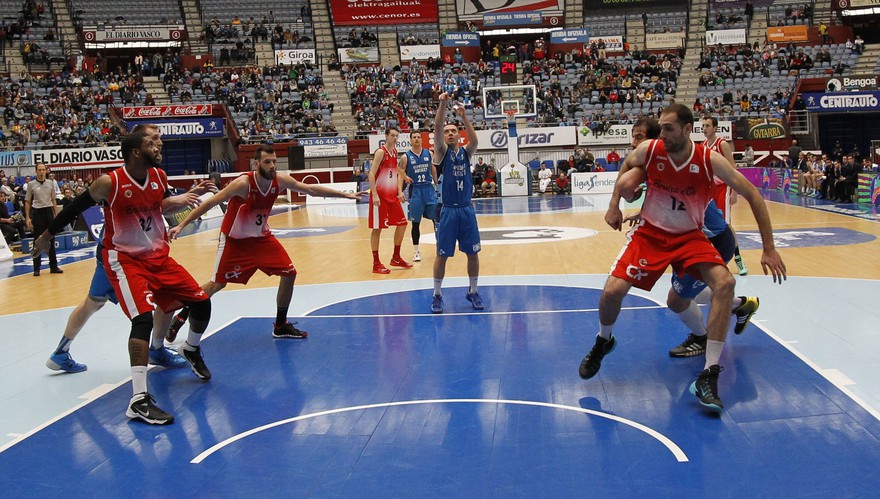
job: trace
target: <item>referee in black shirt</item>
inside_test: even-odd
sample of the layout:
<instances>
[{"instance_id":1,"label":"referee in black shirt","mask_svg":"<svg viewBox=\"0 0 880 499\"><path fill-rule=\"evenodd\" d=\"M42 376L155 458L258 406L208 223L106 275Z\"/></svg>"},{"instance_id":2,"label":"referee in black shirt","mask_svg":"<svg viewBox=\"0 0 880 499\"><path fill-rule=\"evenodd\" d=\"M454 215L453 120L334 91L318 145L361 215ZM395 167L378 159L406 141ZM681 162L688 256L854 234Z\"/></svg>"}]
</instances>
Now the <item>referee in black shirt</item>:
<instances>
[{"instance_id":1,"label":"referee in black shirt","mask_svg":"<svg viewBox=\"0 0 880 499\"><path fill-rule=\"evenodd\" d=\"M50 223L54 218L57 211L57 207L55 195L55 186L52 180L47 180L47 168L45 164L39 163L36 169L36 179L31 181L27 185L27 190L25 200L25 214L27 227L32 228L35 235L40 235L47 229ZM53 238L48 250L50 272L59 274L64 272L58 267L55 247ZM40 275L42 253L33 258L34 276Z\"/></svg>"}]
</instances>

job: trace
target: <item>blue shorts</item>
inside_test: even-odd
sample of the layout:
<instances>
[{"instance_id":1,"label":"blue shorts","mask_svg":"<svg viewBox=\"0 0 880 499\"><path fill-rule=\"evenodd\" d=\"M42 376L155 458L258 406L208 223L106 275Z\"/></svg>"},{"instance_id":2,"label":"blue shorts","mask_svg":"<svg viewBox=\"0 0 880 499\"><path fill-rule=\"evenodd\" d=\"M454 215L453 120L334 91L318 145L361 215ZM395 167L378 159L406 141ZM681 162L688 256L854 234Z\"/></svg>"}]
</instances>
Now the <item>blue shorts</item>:
<instances>
[{"instance_id":1,"label":"blue shorts","mask_svg":"<svg viewBox=\"0 0 880 499\"><path fill-rule=\"evenodd\" d=\"M411 195L408 208L408 219L415 223L419 223L423 217L431 220L435 220L435 215L437 203L437 198L436 193L432 185L428 184L420 186L414 186L411 191Z\"/></svg>"},{"instance_id":2,"label":"blue shorts","mask_svg":"<svg viewBox=\"0 0 880 499\"><path fill-rule=\"evenodd\" d=\"M673 291L682 298L691 299L695 297L707 287L707 284L686 273L680 278L674 272L671 279ZM730 227L727 227L725 231L716 236L710 238L710 241L717 250L725 263L728 263L733 257L736 245L736 239Z\"/></svg>"},{"instance_id":3,"label":"blue shorts","mask_svg":"<svg viewBox=\"0 0 880 499\"><path fill-rule=\"evenodd\" d=\"M97 301L101 301L108 300L115 304L119 303L102 263L98 261L91 283L88 295Z\"/></svg>"},{"instance_id":4,"label":"blue shorts","mask_svg":"<svg viewBox=\"0 0 880 499\"><path fill-rule=\"evenodd\" d=\"M475 212L473 206L455 207L445 205L441 211L440 221L437 225L437 255L449 257L454 255L456 242L458 242L460 251L469 255L478 253L481 249L479 232Z\"/></svg>"}]
</instances>

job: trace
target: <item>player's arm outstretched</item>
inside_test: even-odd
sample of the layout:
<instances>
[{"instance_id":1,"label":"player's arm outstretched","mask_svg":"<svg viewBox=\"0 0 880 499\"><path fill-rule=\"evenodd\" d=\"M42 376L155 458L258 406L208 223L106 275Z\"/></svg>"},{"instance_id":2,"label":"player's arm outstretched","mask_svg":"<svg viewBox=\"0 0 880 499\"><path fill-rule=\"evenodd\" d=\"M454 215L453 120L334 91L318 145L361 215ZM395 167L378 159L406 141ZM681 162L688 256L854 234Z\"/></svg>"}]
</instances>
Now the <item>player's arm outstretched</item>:
<instances>
[{"instance_id":1,"label":"player's arm outstretched","mask_svg":"<svg viewBox=\"0 0 880 499\"><path fill-rule=\"evenodd\" d=\"M234 197L246 197L249 189L249 177L243 174L231 182L223 189L218 192L207 200L199 204L175 227L169 230L169 236L171 240L176 239L180 232L188 225L203 215L212 208ZM194 193L188 193L184 195L193 194Z\"/></svg>"},{"instance_id":2,"label":"player's arm outstretched","mask_svg":"<svg viewBox=\"0 0 880 499\"><path fill-rule=\"evenodd\" d=\"M38 255L49 248L52 237L69 224L73 223L77 215L89 208L99 203L108 201L112 190L112 182L109 175L105 174L99 177L89 186L87 190L78 196L61 210L53 220L45 231L36 238L33 244L32 255Z\"/></svg>"},{"instance_id":3,"label":"player's arm outstretched","mask_svg":"<svg viewBox=\"0 0 880 499\"><path fill-rule=\"evenodd\" d=\"M293 190L302 193L313 196L328 197L335 197L353 199L366 195L368 191L356 192L344 192L318 184L306 184L295 179L286 173L278 172L277 175L278 184L281 189Z\"/></svg>"},{"instance_id":4,"label":"player's arm outstretched","mask_svg":"<svg viewBox=\"0 0 880 499\"><path fill-rule=\"evenodd\" d=\"M439 103L434 122L434 150L432 164L441 164L447 150L447 146L443 136L448 102L449 98L448 94L444 92L438 96Z\"/></svg>"},{"instance_id":5,"label":"player's arm outstretched","mask_svg":"<svg viewBox=\"0 0 880 499\"><path fill-rule=\"evenodd\" d=\"M605 216L606 223L612 228L616 230L621 230L624 221L620 207L620 203L621 195L619 181L624 173L634 168L644 168L647 157L648 148L651 141L645 141L640 144L629 154L625 158L621 166L612 194L608 209Z\"/></svg>"},{"instance_id":6,"label":"player's arm outstretched","mask_svg":"<svg viewBox=\"0 0 880 499\"><path fill-rule=\"evenodd\" d=\"M787 278L785 265L781 257L775 248L772 232L772 226L768 210L765 201L758 191L740 172L735 169L725 157L718 153L713 151L711 155L711 163L715 175L748 201L760 231L763 250L761 262L765 275L770 271L773 276L773 281L781 283Z\"/></svg>"},{"instance_id":7,"label":"player's arm outstretched","mask_svg":"<svg viewBox=\"0 0 880 499\"><path fill-rule=\"evenodd\" d=\"M187 208L195 208L201 203L200 196L208 192L212 192L216 193L217 189L212 181L208 180L204 180L187 192L179 195L169 196L162 200L162 211L166 214L172 214L180 212Z\"/></svg>"},{"instance_id":8,"label":"player's arm outstretched","mask_svg":"<svg viewBox=\"0 0 880 499\"><path fill-rule=\"evenodd\" d=\"M374 194L372 198L373 205L377 207L381 205L380 197L376 191L376 174L380 167L385 154L383 148L379 147L376 151L373 158L371 167L368 174L369 188Z\"/></svg>"},{"instance_id":9,"label":"player's arm outstretched","mask_svg":"<svg viewBox=\"0 0 880 499\"><path fill-rule=\"evenodd\" d=\"M456 114L460 117L464 126L466 134L468 138L468 144L465 149L468 155L468 158L472 158L476 154L478 147L478 138L475 130L467 115L465 107L459 104L455 109Z\"/></svg>"}]
</instances>

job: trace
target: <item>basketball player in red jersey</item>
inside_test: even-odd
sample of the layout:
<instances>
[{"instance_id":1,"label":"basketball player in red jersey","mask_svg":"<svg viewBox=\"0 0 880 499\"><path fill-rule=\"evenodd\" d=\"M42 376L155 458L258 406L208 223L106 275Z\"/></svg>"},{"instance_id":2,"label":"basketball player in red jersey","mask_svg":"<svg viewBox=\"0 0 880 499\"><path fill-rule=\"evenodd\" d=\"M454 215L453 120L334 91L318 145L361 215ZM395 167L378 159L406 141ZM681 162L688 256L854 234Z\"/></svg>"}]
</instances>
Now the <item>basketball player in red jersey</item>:
<instances>
[{"instance_id":1,"label":"basketball player in red jersey","mask_svg":"<svg viewBox=\"0 0 880 499\"><path fill-rule=\"evenodd\" d=\"M257 169L240 176L188 214L186 218L169 232L170 239L176 239L182 230L209 210L225 201L229 202L222 224L214 276L201 287L210 297L230 283L246 284L256 271L260 270L266 274L280 276L277 298L277 312L272 336L278 338L306 338L308 334L287 322L287 315L297 273L286 250L271 232L268 222L271 210L280 192L284 190L293 190L314 196L356 198L358 194L342 192L322 186L299 182L286 173L278 173L276 169L277 156L272 146L263 144L256 149L254 158L257 164ZM176 316L166 339L174 341L177 331L189 315L189 310L186 308Z\"/></svg>"},{"instance_id":2,"label":"basketball player in red jersey","mask_svg":"<svg viewBox=\"0 0 880 499\"><path fill-rule=\"evenodd\" d=\"M731 166L735 168L735 162L731 145L723 138L716 136L718 125L718 120L714 117L706 117L701 120L702 131L706 138L703 145L714 151L719 153L727 159ZM731 224L731 207L736 201L736 193L731 191L731 188L717 177L715 177L716 190L713 196L719 209L721 210L728 225L734 233L735 238L736 234ZM737 242L734 251L734 259L738 268L739 275L744 276L748 274L748 270L741 256L739 247Z\"/></svg>"},{"instance_id":3,"label":"basketball player in red jersey","mask_svg":"<svg viewBox=\"0 0 880 499\"><path fill-rule=\"evenodd\" d=\"M210 299L184 268L170 257L163 216L198 203L198 195L194 192L171 198L165 173L159 168L161 159L158 142L145 131L130 133L122 140L121 149L125 165L100 177L90 185L89 189L62 210L47 230L34 243L35 251L41 251L49 245L52 235L58 232L78 214L99 202L105 205L105 228L103 256L104 266L120 305L132 323L129 341L133 394L126 416L152 424L171 424L174 420L173 416L159 408L147 390L147 364L154 309L170 311L178 301L188 304L192 311L191 329L186 342L181 348L184 357L190 364L194 373L203 380L209 380L211 375L201 355L200 340L209 323L211 308Z\"/></svg>"},{"instance_id":4,"label":"basketball player in red jersey","mask_svg":"<svg viewBox=\"0 0 880 499\"><path fill-rule=\"evenodd\" d=\"M401 204L405 198L403 193L404 179L398 169L398 155L396 147L399 130L395 127L388 127L385 133L385 142L374 154L368 177L370 188L369 228L372 229L370 241L373 258L373 273L387 274L391 271L381 263L378 252L381 230L395 225L394 242L394 252L389 265L405 268L411 268L412 264L403 260L400 254L401 245L406 231L407 220Z\"/></svg>"},{"instance_id":5,"label":"basketball player in red jersey","mask_svg":"<svg viewBox=\"0 0 880 499\"><path fill-rule=\"evenodd\" d=\"M641 214L642 218L628 234L627 243L614 263L601 297L599 307L600 329L593 347L580 364L579 375L586 380L598 373L603 358L616 347L616 339L611 333L623 299L632 286L649 291L670 264L680 274L687 272L706 283L714 292L709 316L706 367L690 388L704 406L720 414L723 407L717 391L717 382L721 367L719 363L730 320L729 308L733 295L735 281L717 251L702 231L704 213L713 193L715 175L727 183L748 201L758 224L763 244L762 267L781 283L786 277L785 265L774 246L771 224L766 206L758 191L721 155L693 142L689 137L693 127L693 115L689 108L675 103L666 108L660 118L661 140L648 140L639 145L625 160L627 168L640 168L646 170L648 188Z\"/></svg>"}]
</instances>

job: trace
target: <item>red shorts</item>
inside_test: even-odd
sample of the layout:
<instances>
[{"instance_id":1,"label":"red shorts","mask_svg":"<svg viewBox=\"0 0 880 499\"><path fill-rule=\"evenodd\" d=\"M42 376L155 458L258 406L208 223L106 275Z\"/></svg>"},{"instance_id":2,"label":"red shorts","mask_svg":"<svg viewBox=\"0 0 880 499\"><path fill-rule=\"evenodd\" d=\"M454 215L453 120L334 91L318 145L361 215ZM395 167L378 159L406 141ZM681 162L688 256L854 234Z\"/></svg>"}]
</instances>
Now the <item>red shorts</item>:
<instances>
[{"instance_id":1,"label":"red shorts","mask_svg":"<svg viewBox=\"0 0 880 499\"><path fill-rule=\"evenodd\" d=\"M616 261L612 264L611 275L626 280L636 287L645 290L650 290L670 264L679 276L686 272L701 280L701 274L691 267L700 263L714 263L720 265L726 265L717 250L701 230L695 230L680 234L672 234L650 225L643 220L627 233L627 241Z\"/></svg>"},{"instance_id":2,"label":"red shorts","mask_svg":"<svg viewBox=\"0 0 880 499\"><path fill-rule=\"evenodd\" d=\"M228 237L221 233L215 265L215 272L211 282L220 283L233 283L246 284L258 269L268 275L296 275L296 271L286 250L273 235L266 236L238 239Z\"/></svg>"},{"instance_id":3,"label":"red shorts","mask_svg":"<svg viewBox=\"0 0 880 499\"><path fill-rule=\"evenodd\" d=\"M369 222L369 228L374 229L383 229L392 226L403 226L407 225L407 220L400 200L381 200L380 206L376 207L371 197L370 203Z\"/></svg>"},{"instance_id":4,"label":"red shorts","mask_svg":"<svg viewBox=\"0 0 880 499\"><path fill-rule=\"evenodd\" d=\"M725 221L729 224L731 220L730 218L731 196L731 188L725 184L721 185L716 185L714 190L713 197L718 208L722 211Z\"/></svg>"},{"instance_id":5,"label":"red shorts","mask_svg":"<svg viewBox=\"0 0 880 499\"><path fill-rule=\"evenodd\" d=\"M198 302L208 299L207 295L200 286L184 268L171 258L153 259L140 259L112 250L105 250L104 259L104 267L124 313L131 319L144 313L158 309L168 312L180 307L179 302Z\"/></svg>"}]
</instances>

